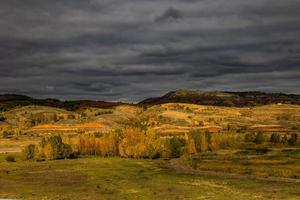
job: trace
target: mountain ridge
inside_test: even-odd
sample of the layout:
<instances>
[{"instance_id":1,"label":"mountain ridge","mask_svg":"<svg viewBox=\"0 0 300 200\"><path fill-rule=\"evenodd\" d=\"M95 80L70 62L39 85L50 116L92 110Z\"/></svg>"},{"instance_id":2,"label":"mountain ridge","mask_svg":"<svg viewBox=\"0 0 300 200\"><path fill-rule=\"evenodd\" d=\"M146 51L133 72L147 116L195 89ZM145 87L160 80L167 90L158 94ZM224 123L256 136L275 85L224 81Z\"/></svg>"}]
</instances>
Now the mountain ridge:
<instances>
[{"instance_id":1,"label":"mountain ridge","mask_svg":"<svg viewBox=\"0 0 300 200\"><path fill-rule=\"evenodd\" d=\"M283 104L287 104L300 105L300 95L296 94L274 93L269 93L257 91L234 92L230 91L211 91L189 90L174 90L176 91L171 91L160 97L147 98L140 102L133 105L137 105L141 106L168 103L188 103L201 105L224 106L235 107L256 106L274 104L282 103ZM47 106L61 108L68 110L77 110L83 108L95 107L100 108L106 108L120 105L129 104L127 103L92 100L69 100L64 101L52 98L42 99L31 98L30 96L14 94L2 94L0 97L0 110L6 110L14 108L18 106L38 105L43 106Z\"/></svg>"},{"instance_id":2,"label":"mountain ridge","mask_svg":"<svg viewBox=\"0 0 300 200\"><path fill-rule=\"evenodd\" d=\"M0 110L6 110L14 108L18 106L23 106L34 105L45 106L61 108L72 111L75 110L83 108L93 107L104 108L111 107L123 104L125 103L117 102L100 101L86 100L81 100L63 101L56 99L51 98L41 99L32 98L32 97L24 95L12 94L2 94L4 95L0 95Z\"/></svg>"},{"instance_id":3,"label":"mountain ridge","mask_svg":"<svg viewBox=\"0 0 300 200\"><path fill-rule=\"evenodd\" d=\"M282 103L283 104L289 104L300 105L300 95L293 94L275 93L269 93L257 91L236 92L228 91L209 91L187 90L178 90L174 91L171 91L160 97L152 98L148 98L138 103L144 105L154 104L173 103L188 103L202 105L226 106L233 107L258 106L263 105Z\"/></svg>"}]
</instances>

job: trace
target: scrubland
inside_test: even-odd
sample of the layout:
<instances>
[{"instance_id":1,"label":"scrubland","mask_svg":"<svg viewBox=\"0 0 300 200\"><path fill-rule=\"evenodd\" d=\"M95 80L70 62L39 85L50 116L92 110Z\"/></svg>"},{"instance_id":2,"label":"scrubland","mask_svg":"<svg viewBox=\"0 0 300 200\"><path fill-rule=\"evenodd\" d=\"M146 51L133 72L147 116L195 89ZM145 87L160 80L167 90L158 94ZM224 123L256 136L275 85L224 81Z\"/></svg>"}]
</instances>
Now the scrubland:
<instances>
[{"instance_id":1,"label":"scrubland","mask_svg":"<svg viewBox=\"0 0 300 200\"><path fill-rule=\"evenodd\" d=\"M148 106L121 105L104 109L96 108L86 108L73 111L41 106L28 106L16 108L1 113L0 132L0 198L43 199L183 199L300 199L300 106L292 105L272 105L240 108L230 107L204 106L191 104L168 103L160 105Z\"/></svg>"}]
</instances>

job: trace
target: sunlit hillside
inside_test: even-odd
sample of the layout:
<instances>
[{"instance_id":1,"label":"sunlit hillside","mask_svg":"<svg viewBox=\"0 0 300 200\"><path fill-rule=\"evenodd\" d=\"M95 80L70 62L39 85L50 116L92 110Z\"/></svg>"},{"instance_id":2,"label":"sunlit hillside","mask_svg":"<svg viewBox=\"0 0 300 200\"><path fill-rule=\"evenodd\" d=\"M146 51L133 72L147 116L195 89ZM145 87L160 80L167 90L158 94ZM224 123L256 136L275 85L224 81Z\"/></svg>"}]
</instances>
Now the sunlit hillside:
<instances>
[{"instance_id":1,"label":"sunlit hillside","mask_svg":"<svg viewBox=\"0 0 300 200\"><path fill-rule=\"evenodd\" d=\"M201 105L177 103L166 103L168 104L157 105L146 107L123 105L105 109L97 108L91 108L81 109L73 112L58 108L39 106L27 106L13 109L2 113L6 120L0 123L1 135L6 134L9 138L22 137L28 137L31 135L39 136L55 134L60 134L73 135L85 133L108 133L109 131L131 127L136 128L146 128L151 131L160 136L174 136L183 135L192 130L208 131L212 133L225 132L235 132L240 133L253 132L278 133L282 134L295 132L299 132L300 122L300 106L295 105L277 104L263 106L239 108L233 107L201 106Z\"/></svg>"},{"instance_id":2,"label":"sunlit hillside","mask_svg":"<svg viewBox=\"0 0 300 200\"><path fill-rule=\"evenodd\" d=\"M0 126L5 127L17 128L24 132L38 130L36 131L56 129L58 133L65 128L71 131L77 131L81 129L90 128L103 129L103 130L123 128L127 126L144 125L155 130L159 133L170 133L185 132L191 129L207 129L213 132L224 131L236 131L240 132L247 131L290 132L298 128L300 117L300 106L295 105L277 104L263 106L239 108L232 107L203 106L199 105L178 103L169 103L165 104L151 106L145 108L137 106L128 106L124 105L106 109L96 108L91 108L83 109L73 112L51 107L35 106L28 106L14 109L1 114L7 119Z\"/></svg>"},{"instance_id":3,"label":"sunlit hillside","mask_svg":"<svg viewBox=\"0 0 300 200\"><path fill-rule=\"evenodd\" d=\"M297 199L296 189L292 185L299 182L300 172L299 150L300 142L298 137L300 130L300 105L277 104L249 107L228 107L179 103L165 103L156 105L119 105L105 108L83 107L73 111L51 107L34 105L18 107L1 112L0 131L0 183L7 185L6 189L0 189L0 196L12 198L21 198L33 196L27 191L36 190L35 186L28 183L26 177L51 189L55 193L59 193L63 196L67 195L72 199L76 193L61 194L56 185L66 178L76 183L75 188L82 188L92 192L91 198L96 196L95 190L80 183L93 185L102 196L112 197L135 196L145 192L145 188L135 185L137 173L146 179L138 182L148 188L153 192L150 199L155 199L157 195L163 197L177 196L181 194L192 198L202 196L206 198L211 196L202 192L209 191L220 200L227 191L213 185L221 185L233 191L235 187L244 189L243 193L232 192L240 198L249 199L264 199L275 198L284 199L286 195L293 199ZM266 196L262 189L256 197L252 198L254 187L246 189L239 183L249 183L258 182L268 189L271 182L280 194L273 192ZM113 182L118 184L118 190L116 184L103 186L103 181L98 182L92 181L95 177L103 177L107 174L115 174L119 177L126 178L127 182L123 184L119 182L118 178L108 177ZM174 182L166 182L158 188L152 187L147 180L153 176L157 177L156 181L161 182L160 176L170 177ZM31 199L39 199L53 194L41 192ZM15 186L23 183L29 186L16 191L11 188ZM18 172L13 174L7 169L8 165L13 165ZM31 169L36 169L40 172L23 178L24 174L29 174ZM191 179L190 175L199 177L207 176L209 181L202 179ZM99 166L105 166L105 172L97 170ZM144 160L129 160L120 158L138 158ZM90 181L82 179L81 175L89 178ZM56 171L61 169L64 165L63 173ZM61 184L60 189L69 187ZM207 187L200 193L199 188ZM230 177L230 182L223 182ZM64 185L72 182L63 181ZM79 158L76 162L69 160ZM145 176L144 171L150 172ZM77 169L84 169L79 173ZM41 179L42 174L47 177ZM107 163L112 164L109 168ZM5 170L9 172L3 174Z\"/></svg>"}]
</instances>

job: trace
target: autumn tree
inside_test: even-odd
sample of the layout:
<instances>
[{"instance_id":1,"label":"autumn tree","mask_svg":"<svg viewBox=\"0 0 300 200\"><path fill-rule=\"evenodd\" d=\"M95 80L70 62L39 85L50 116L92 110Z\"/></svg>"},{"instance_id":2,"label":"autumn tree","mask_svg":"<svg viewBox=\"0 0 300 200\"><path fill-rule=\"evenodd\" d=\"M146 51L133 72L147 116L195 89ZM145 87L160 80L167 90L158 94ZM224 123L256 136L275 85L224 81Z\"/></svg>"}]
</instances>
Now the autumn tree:
<instances>
[{"instance_id":1,"label":"autumn tree","mask_svg":"<svg viewBox=\"0 0 300 200\"><path fill-rule=\"evenodd\" d=\"M123 136L122 140L119 145L119 150L120 156L124 157L141 158L146 157L146 134L142 132L138 129L130 128L132 129L128 129L124 130Z\"/></svg>"},{"instance_id":2,"label":"autumn tree","mask_svg":"<svg viewBox=\"0 0 300 200\"><path fill-rule=\"evenodd\" d=\"M40 141L40 146L41 152L40 156L46 160L53 160L60 159L64 159L72 157L72 149L70 145L68 144L63 143L61 136L57 135L58 136L52 136L47 138L43 138L41 142Z\"/></svg>"}]
</instances>

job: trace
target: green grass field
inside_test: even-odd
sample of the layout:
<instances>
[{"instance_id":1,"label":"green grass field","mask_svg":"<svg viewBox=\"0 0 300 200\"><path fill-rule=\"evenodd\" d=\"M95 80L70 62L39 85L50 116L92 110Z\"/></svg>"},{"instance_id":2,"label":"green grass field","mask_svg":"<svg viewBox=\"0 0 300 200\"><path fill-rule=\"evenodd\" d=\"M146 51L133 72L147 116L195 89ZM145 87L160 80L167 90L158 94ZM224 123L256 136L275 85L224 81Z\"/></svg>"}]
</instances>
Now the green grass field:
<instances>
[{"instance_id":1,"label":"green grass field","mask_svg":"<svg viewBox=\"0 0 300 200\"><path fill-rule=\"evenodd\" d=\"M79 199L83 200L110 199L221 199L242 200L253 199L300 199L300 184L263 181L240 179L230 179L204 176L186 175L175 172L164 167L168 161L158 160L143 160L133 159L89 157L72 160L63 160L44 162L31 162L18 160L14 163L5 162L3 154L0 158L0 198L35 199L70 199L74 200Z\"/></svg>"},{"instance_id":2,"label":"green grass field","mask_svg":"<svg viewBox=\"0 0 300 200\"><path fill-rule=\"evenodd\" d=\"M178 161L183 165L185 164L192 167L197 170L202 171L211 171L220 172L243 175L249 175L259 177L276 177L300 180L300 148L270 148L258 147L256 148L252 148L232 150L223 150L216 152L212 152L202 153L196 156L184 157Z\"/></svg>"}]
</instances>

